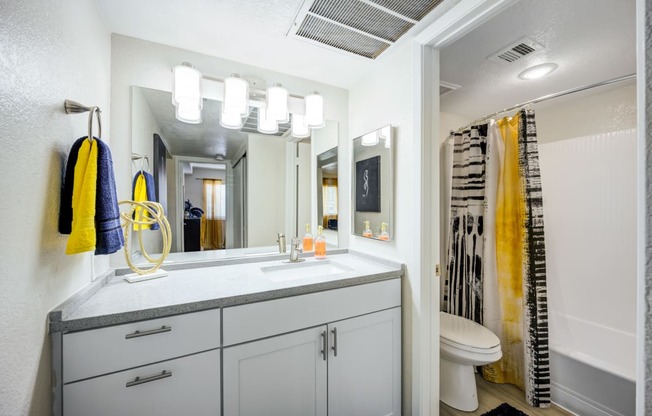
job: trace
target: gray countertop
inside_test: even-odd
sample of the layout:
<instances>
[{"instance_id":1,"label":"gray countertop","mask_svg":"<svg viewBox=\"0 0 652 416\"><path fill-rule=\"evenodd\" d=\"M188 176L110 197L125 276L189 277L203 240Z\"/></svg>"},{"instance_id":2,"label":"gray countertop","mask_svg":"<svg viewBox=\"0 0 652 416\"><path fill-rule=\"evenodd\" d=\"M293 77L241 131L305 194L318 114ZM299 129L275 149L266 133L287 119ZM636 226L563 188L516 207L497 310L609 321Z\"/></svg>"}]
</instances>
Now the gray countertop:
<instances>
[{"instance_id":1,"label":"gray countertop","mask_svg":"<svg viewBox=\"0 0 652 416\"><path fill-rule=\"evenodd\" d=\"M307 257L305 262L293 264L284 263L277 257L268 261L251 262L245 259L239 264L231 261L223 265L204 267L189 265L182 269L169 271L167 277L130 284L114 273L101 279L57 307L50 314L50 332L62 332L83 330L147 319L151 319L183 313L292 296L400 277L404 274L403 265L357 253L348 253L329 255L326 260L316 260L312 257Z\"/></svg>"}]
</instances>

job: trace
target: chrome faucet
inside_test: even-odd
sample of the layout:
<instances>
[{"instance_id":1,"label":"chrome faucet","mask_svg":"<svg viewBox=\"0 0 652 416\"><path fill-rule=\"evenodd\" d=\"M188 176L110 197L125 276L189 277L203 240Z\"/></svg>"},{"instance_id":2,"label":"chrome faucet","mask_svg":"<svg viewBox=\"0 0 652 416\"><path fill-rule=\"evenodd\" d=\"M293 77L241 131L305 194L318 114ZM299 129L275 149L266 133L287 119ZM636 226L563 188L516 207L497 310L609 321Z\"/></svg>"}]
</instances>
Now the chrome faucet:
<instances>
[{"instance_id":1,"label":"chrome faucet","mask_svg":"<svg viewBox=\"0 0 652 416\"><path fill-rule=\"evenodd\" d=\"M279 248L279 253L284 254L282 253L286 253L286 242L285 235L282 233L278 233L277 240L277 241Z\"/></svg>"},{"instance_id":2,"label":"chrome faucet","mask_svg":"<svg viewBox=\"0 0 652 416\"><path fill-rule=\"evenodd\" d=\"M299 253L303 253L303 249L300 247L301 241L301 239L297 238L292 238L290 248L291 246L290 260L288 261L293 262L300 262L305 260L300 258L299 257Z\"/></svg>"}]
</instances>

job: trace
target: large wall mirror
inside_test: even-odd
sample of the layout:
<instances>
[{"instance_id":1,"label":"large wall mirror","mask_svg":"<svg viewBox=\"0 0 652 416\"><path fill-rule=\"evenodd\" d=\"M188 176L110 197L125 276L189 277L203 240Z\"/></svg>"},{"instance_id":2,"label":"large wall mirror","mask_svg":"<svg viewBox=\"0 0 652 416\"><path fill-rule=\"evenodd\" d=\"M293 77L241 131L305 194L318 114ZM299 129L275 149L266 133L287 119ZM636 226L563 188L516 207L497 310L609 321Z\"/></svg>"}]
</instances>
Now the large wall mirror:
<instances>
[{"instance_id":1,"label":"large wall mirror","mask_svg":"<svg viewBox=\"0 0 652 416\"><path fill-rule=\"evenodd\" d=\"M189 124L176 120L170 92L132 86L132 177L144 169L153 175L159 201L164 207L172 229L173 239L170 261L194 261L248 255L278 253L277 234L284 233L288 238L302 234L305 223L311 223L312 174L313 170L311 138L296 142L288 138L290 125L279 125L279 133L275 135L260 134L257 130L257 110L253 108L243 127L237 131L220 127L221 102L204 98L201 124ZM147 248L159 244L160 233L152 231L148 237ZM337 128L328 128L329 124L338 122L327 121L324 132L337 135Z\"/></svg>"},{"instance_id":2,"label":"large wall mirror","mask_svg":"<svg viewBox=\"0 0 652 416\"><path fill-rule=\"evenodd\" d=\"M338 149L335 147L317 155L316 161L316 175L317 179L316 183L317 193L317 223L323 227L323 232L327 242L337 246L338 242L338 218L339 214L338 193Z\"/></svg>"},{"instance_id":3,"label":"large wall mirror","mask_svg":"<svg viewBox=\"0 0 652 416\"><path fill-rule=\"evenodd\" d=\"M353 212L352 221L352 232L356 235L373 239L388 241L393 237L392 220L393 198L393 135L392 126L388 125L356 138L353 140L352 197Z\"/></svg>"}]
</instances>

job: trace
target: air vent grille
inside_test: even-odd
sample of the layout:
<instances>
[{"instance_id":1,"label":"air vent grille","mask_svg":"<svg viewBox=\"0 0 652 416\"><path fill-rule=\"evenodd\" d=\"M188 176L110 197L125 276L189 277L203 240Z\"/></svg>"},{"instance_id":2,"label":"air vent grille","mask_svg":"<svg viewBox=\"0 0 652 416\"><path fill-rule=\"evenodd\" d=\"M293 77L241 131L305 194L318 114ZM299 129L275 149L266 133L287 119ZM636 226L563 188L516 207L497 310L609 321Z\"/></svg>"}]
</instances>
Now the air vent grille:
<instances>
[{"instance_id":1,"label":"air vent grille","mask_svg":"<svg viewBox=\"0 0 652 416\"><path fill-rule=\"evenodd\" d=\"M316 0L310 9L310 12L322 17L329 19L347 26L376 36L388 41L394 42L399 38L413 26L413 24L368 4L357 1L327 0Z\"/></svg>"},{"instance_id":2,"label":"air vent grille","mask_svg":"<svg viewBox=\"0 0 652 416\"><path fill-rule=\"evenodd\" d=\"M245 133L249 133L264 134L259 132L257 128L258 120L258 108L253 107L250 113L239 132ZM283 136L286 132L290 130L292 124L288 123L279 123L278 128L278 132L271 135L276 136Z\"/></svg>"},{"instance_id":3,"label":"air vent grille","mask_svg":"<svg viewBox=\"0 0 652 416\"><path fill-rule=\"evenodd\" d=\"M374 3L414 20L419 21L443 1L443 0L432 1L428 0L370 0Z\"/></svg>"},{"instance_id":4,"label":"air vent grille","mask_svg":"<svg viewBox=\"0 0 652 416\"><path fill-rule=\"evenodd\" d=\"M487 58L492 61L503 64L510 64L524 57L543 50L543 46L526 37L525 37L504 48Z\"/></svg>"},{"instance_id":5,"label":"air vent grille","mask_svg":"<svg viewBox=\"0 0 652 416\"><path fill-rule=\"evenodd\" d=\"M308 42L315 42L337 50L343 51L371 59L375 59L415 25L419 21L444 0L305 0L288 33Z\"/></svg>"},{"instance_id":6,"label":"air vent grille","mask_svg":"<svg viewBox=\"0 0 652 416\"><path fill-rule=\"evenodd\" d=\"M375 58L387 48L389 44L364 35L357 32L310 15L308 15L297 32L297 35L322 43L335 48L369 58Z\"/></svg>"}]
</instances>

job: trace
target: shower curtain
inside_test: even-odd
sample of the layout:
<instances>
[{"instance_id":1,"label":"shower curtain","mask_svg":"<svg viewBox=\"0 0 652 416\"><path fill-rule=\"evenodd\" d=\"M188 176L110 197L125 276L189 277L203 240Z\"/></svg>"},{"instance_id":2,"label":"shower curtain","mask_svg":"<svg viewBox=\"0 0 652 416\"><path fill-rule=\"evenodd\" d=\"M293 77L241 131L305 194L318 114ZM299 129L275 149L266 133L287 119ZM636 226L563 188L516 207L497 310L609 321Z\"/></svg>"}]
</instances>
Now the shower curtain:
<instances>
[{"instance_id":1,"label":"shower curtain","mask_svg":"<svg viewBox=\"0 0 652 416\"><path fill-rule=\"evenodd\" d=\"M481 367L481 372L484 378L494 382L515 384L525 390L528 403L536 407L547 407L550 403L550 378L548 356L547 297L546 291L545 250L543 228L543 206L539 168L534 110L522 110L513 117L471 128L469 132L454 136L453 169L448 240L448 255L445 281L444 310L471 319L488 327L500 338L504 357L496 363Z\"/></svg>"}]
</instances>

